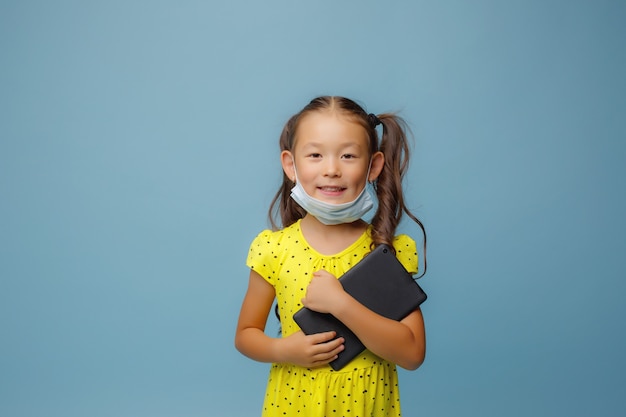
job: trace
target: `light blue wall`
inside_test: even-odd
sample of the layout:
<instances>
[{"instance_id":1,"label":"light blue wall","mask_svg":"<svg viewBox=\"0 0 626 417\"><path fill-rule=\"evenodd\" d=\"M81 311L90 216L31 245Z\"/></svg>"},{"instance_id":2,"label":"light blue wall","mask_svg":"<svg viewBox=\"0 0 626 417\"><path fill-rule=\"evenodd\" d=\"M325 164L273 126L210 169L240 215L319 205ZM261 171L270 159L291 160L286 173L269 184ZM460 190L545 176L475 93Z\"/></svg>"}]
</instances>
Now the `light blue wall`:
<instances>
[{"instance_id":1,"label":"light blue wall","mask_svg":"<svg viewBox=\"0 0 626 417\"><path fill-rule=\"evenodd\" d=\"M428 333L428 358L418 372L401 372L403 403L406 416L623 416L626 387L624 273L626 190L626 4L620 1L267 1L263 2L141 1L5 1L0 2L0 415L9 417L230 416L259 415L268 366L250 361L234 351L232 340L240 302L247 283L246 252L251 239L266 225L265 213L280 176L276 141L285 119L317 94L341 94L360 100L372 113L399 109L417 136L408 185L410 204L429 227L429 273L421 282L430 297L424 307ZM419 235L408 223L402 230Z\"/></svg>"}]
</instances>

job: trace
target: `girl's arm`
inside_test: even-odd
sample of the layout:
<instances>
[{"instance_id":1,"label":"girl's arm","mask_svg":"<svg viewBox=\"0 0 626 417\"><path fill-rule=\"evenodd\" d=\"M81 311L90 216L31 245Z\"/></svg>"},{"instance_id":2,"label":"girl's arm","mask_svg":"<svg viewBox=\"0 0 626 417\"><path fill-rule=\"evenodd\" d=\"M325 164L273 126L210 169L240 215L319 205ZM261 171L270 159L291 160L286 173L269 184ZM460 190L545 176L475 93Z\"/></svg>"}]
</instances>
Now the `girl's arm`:
<instances>
[{"instance_id":1,"label":"girl's arm","mask_svg":"<svg viewBox=\"0 0 626 417\"><path fill-rule=\"evenodd\" d=\"M330 313L351 329L369 350L381 357L406 369L413 370L418 368L423 362L425 355L425 332L422 314L419 308L415 310L402 320L397 321L383 317L370 310L344 291L338 280L327 271L321 270L313 274L313 278L307 290L306 297L302 300L304 305L313 310L325 313Z\"/></svg>"},{"instance_id":2,"label":"girl's arm","mask_svg":"<svg viewBox=\"0 0 626 417\"><path fill-rule=\"evenodd\" d=\"M336 336L334 332L321 333L308 336L300 331L284 338L274 338L267 336L264 332L268 315L271 309L275 296L275 289L257 273L251 270L248 289L241 307L235 338L235 346L243 354L253 359L261 362L290 363L305 367L314 367L324 365L335 359L339 352L343 350L343 337L333 340Z\"/></svg>"}]
</instances>

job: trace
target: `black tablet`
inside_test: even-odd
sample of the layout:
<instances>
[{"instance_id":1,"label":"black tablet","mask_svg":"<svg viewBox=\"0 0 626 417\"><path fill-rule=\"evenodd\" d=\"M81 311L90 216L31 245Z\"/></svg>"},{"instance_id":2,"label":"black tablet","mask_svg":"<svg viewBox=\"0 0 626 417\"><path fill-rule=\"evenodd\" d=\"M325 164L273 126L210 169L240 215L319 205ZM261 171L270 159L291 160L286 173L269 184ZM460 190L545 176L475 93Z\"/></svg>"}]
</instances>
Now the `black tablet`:
<instances>
[{"instance_id":1,"label":"black tablet","mask_svg":"<svg viewBox=\"0 0 626 417\"><path fill-rule=\"evenodd\" d=\"M401 320L426 300L427 296L421 288L396 257L388 245L379 245L338 279L346 291L359 302L378 314L394 320ZM337 337L345 338L344 349L330 365L335 370L339 370L366 348L353 332L340 321L330 314L316 312L304 307L294 314L294 320L306 335L330 331L336 331Z\"/></svg>"}]
</instances>

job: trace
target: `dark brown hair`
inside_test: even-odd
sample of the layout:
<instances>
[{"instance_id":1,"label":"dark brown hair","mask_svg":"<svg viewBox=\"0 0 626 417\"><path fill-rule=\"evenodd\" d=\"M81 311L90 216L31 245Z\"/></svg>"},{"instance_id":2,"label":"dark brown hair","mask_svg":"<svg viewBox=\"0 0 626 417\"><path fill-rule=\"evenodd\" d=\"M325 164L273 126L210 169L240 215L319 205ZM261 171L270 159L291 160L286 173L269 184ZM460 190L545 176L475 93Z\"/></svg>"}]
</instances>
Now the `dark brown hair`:
<instances>
[{"instance_id":1,"label":"dark brown hair","mask_svg":"<svg viewBox=\"0 0 626 417\"><path fill-rule=\"evenodd\" d=\"M402 184L403 178L408 168L410 149L406 134L408 127L402 118L392 113L384 113L376 116L370 115L356 102L347 98L336 96L322 96L314 99L299 112L291 117L285 125L279 139L280 150L293 151L298 124L305 115L316 111L337 112L360 124L367 132L370 156L380 150L384 155L384 166L374 185L378 200L378 208L371 221L373 246L385 244L393 248L392 244L396 229L404 213L417 223L424 234L424 251L426 247L426 234L423 224L405 205ZM306 215L306 211L290 198L290 192L293 184L283 171L283 181L270 206L269 219L273 228L277 230L276 216L280 217L282 227L287 227ZM382 127L382 137L379 144L378 132L375 125L379 120Z\"/></svg>"}]
</instances>

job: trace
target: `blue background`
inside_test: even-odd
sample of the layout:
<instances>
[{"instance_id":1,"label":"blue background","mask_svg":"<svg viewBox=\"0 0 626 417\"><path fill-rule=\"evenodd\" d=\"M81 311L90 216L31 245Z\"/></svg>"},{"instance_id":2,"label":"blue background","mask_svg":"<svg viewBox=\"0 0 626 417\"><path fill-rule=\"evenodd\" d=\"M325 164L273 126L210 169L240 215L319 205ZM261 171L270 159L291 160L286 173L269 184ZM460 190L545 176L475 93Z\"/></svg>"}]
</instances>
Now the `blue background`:
<instances>
[{"instance_id":1,"label":"blue background","mask_svg":"<svg viewBox=\"0 0 626 417\"><path fill-rule=\"evenodd\" d=\"M280 179L277 140L284 121L317 94L337 94L356 98L374 113L399 109L415 133L414 159L407 180L409 204L429 228L429 273L420 281L430 297L423 309L427 321L428 353L426 362L417 372L401 372L403 407L406 416L622 416L626 389L624 272L626 193L626 4L621 1L267 1L263 2L143 1L4 1L0 2L0 416L246 416L259 414L268 367L241 356L233 347L234 328L247 281L245 258L250 240L267 225L266 211ZM401 229L419 238L418 230L407 222Z\"/></svg>"}]
</instances>

